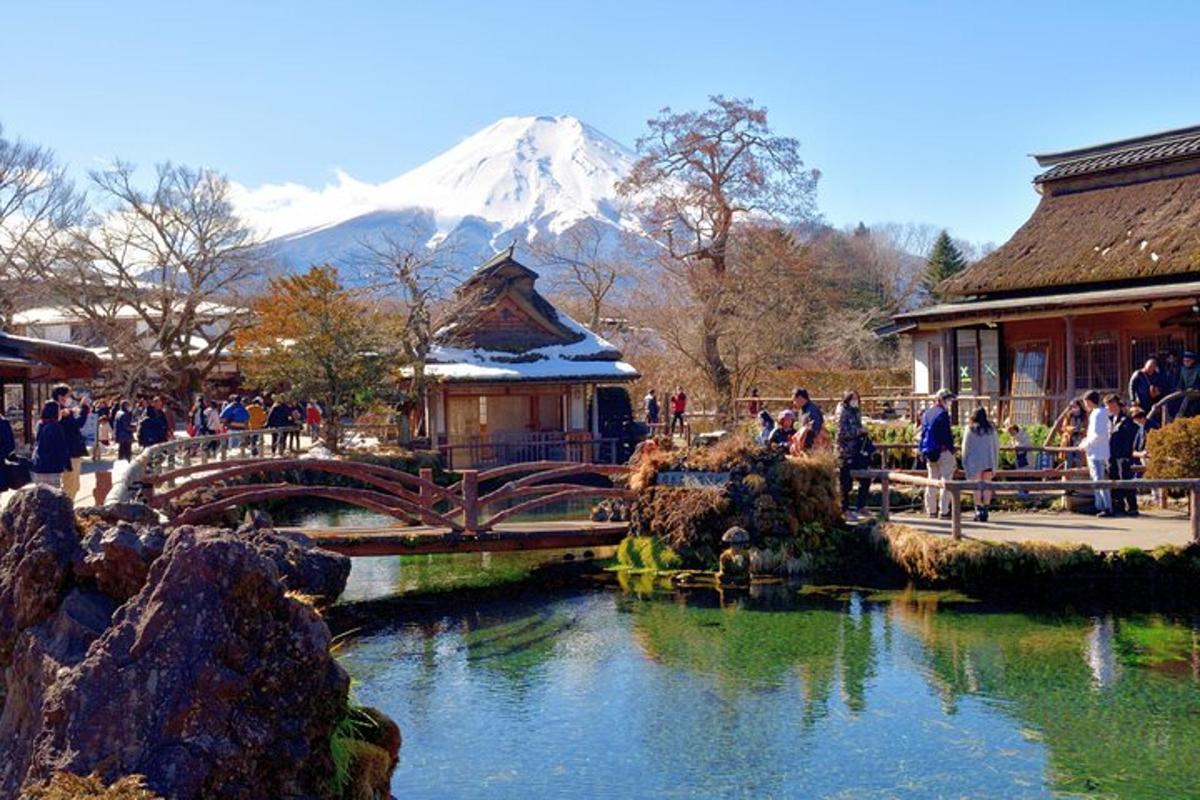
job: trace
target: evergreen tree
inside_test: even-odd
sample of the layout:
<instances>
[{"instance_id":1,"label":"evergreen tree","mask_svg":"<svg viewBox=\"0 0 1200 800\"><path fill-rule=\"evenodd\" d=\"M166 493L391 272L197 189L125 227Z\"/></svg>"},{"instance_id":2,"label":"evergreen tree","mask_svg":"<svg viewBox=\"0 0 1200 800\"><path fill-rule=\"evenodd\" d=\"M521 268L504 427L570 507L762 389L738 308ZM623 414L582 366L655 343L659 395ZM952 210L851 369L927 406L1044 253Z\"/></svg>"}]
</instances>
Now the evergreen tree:
<instances>
[{"instance_id":1,"label":"evergreen tree","mask_svg":"<svg viewBox=\"0 0 1200 800\"><path fill-rule=\"evenodd\" d=\"M932 298L940 300L941 296L938 288L941 283L964 269L966 265L966 260L959 248L955 245L947 231L943 229L936 240L929 255L925 272L921 283Z\"/></svg>"}]
</instances>

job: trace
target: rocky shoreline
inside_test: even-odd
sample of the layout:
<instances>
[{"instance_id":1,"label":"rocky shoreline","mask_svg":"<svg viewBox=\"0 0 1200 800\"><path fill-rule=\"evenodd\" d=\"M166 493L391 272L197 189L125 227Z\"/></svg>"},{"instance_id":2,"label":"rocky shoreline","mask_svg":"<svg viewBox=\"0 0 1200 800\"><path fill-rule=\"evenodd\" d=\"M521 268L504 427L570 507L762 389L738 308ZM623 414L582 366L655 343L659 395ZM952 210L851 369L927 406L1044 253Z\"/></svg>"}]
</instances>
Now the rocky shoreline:
<instances>
[{"instance_id":1,"label":"rocky shoreline","mask_svg":"<svg viewBox=\"0 0 1200 800\"><path fill-rule=\"evenodd\" d=\"M400 743L399 729L382 714L352 704L349 677L329 652L333 637L319 610L339 596L349 573L349 559L318 549L302 538L274 533L266 519L252 520L237 530L184 527L165 531L139 506L108 507L76 517L61 492L34 486L12 498L0 521L0 799L42 795L56 775L96 776L106 786L129 776L143 776L146 788L158 796L174 798L386 798Z\"/></svg>"}]
</instances>

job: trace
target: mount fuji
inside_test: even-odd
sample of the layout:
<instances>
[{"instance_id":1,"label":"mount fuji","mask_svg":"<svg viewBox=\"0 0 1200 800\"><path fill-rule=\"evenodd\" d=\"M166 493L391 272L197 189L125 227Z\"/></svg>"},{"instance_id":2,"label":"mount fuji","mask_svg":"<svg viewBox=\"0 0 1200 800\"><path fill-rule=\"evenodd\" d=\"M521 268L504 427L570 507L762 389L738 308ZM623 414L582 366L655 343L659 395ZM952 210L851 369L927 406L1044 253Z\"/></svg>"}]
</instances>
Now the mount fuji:
<instances>
[{"instance_id":1,"label":"mount fuji","mask_svg":"<svg viewBox=\"0 0 1200 800\"><path fill-rule=\"evenodd\" d=\"M327 261L338 265L351 283L364 280L370 247L379 244L385 236L443 251L462 273L512 243L548 242L590 219L615 243L621 230L639 231L638 219L623 206L614 187L627 176L636 157L630 149L572 116L502 118L424 164L393 179L377 184L362 182L339 170L336 182L318 190L292 183L267 185L254 189L233 185L235 209L268 239L283 270L293 273Z\"/></svg>"}]
</instances>

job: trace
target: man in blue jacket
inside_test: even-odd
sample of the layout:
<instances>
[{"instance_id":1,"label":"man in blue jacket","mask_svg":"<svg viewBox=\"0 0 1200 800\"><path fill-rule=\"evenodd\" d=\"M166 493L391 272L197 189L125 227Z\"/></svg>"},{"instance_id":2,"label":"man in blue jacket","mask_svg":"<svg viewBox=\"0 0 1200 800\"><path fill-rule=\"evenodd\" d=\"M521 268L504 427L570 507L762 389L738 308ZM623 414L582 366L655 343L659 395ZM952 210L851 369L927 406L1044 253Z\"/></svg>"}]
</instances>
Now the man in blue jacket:
<instances>
[{"instance_id":1,"label":"man in blue jacket","mask_svg":"<svg viewBox=\"0 0 1200 800\"><path fill-rule=\"evenodd\" d=\"M62 474L70 469L70 456L65 434L60 421L61 410L57 403L50 401L45 404L42 411L35 442L32 472L32 478L35 483L61 488L62 482Z\"/></svg>"},{"instance_id":2,"label":"man in blue jacket","mask_svg":"<svg viewBox=\"0 0 1200 800\"><path fill-rule=\"evenodd\" d=\"M923 413L919 445L920 454L926 461L928 479L933 480L952 480L957 469L949 407L955 397L951 390L943 388L936 393L933 404ZM932 486L925 489L925 511L931 518L940 516L945 518L950 516L950 497L948 492Z\"/></svg>"}]
</instances>

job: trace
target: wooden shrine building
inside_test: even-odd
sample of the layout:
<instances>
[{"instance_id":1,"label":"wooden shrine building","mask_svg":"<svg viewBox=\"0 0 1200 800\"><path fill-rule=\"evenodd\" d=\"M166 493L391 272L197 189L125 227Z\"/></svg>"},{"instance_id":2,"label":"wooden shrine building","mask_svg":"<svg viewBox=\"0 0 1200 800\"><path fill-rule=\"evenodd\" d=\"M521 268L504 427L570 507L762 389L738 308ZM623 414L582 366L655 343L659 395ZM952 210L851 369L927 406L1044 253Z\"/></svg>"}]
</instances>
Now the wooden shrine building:
<instances>
[{"instance_id":1,"label":"wooden shrine building","mask_svg":"<svg viewBox=\"0 0 1200 800\"><path fill-rule=\"evenodd\" d=\"M35 415L49 396L53 384L81 379L91 379L97 375L101 366L101 359L87 348L63 343L8 334L0 333L0 412L12 423L18 442L33 444Z\"/></svg>"},{"instance_id":2,"label":"wooden shrine building","mask_svg":"<svg viewBox=\"0 0 1200 800\"><path fill-rule=\"evenodd\" d=\"M535 289L538 274L515 260L511 248L482 265L456 290L446 326L437 331L426 369L431 385L426 398L428 419L436 443L454 468L534 460L590 460L601 457L600 404L595 400L601 386L627 384L640 376L613 345L558 310Z\"/></svg>"}]
</instances>

